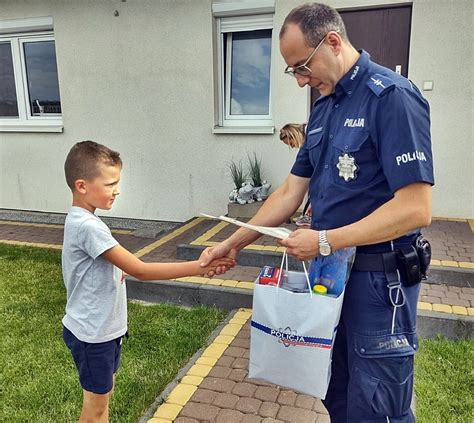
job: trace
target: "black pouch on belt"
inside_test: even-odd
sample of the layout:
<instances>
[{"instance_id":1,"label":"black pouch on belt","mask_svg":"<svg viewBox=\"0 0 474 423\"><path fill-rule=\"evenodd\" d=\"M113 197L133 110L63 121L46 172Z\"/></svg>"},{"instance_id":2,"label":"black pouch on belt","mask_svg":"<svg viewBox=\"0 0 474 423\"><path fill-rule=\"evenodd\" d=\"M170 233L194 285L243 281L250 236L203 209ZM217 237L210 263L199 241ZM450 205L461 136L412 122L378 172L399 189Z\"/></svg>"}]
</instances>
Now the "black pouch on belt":
<instances>
[{"instance_id":1,"label":"black pouch on belt","mask_svg":"<svg viewBox=\"0 0 474 423\"><path fill-rule=\"evenodd\" d=\"M396 250L396 255L397 267L400 274L403 285L408 286L412 286L420 282L422 278L422 274L420 268L420 263L416 247L412 245L408 245L410 246L405 246Z\"/></svg>"},{"instance_id":2,"label":"black pouch on belt","mask_svg":"<svg viewBox=\"0 0 474 423\"><path fill-rule=\"evenodd\" d=\"M428 240L421 235L417 237L415 243L415 247L418 254L421 275L423 280L426 280L427 276L427 273L431 259L431 246Z\"/></svg>"}]
</instances>

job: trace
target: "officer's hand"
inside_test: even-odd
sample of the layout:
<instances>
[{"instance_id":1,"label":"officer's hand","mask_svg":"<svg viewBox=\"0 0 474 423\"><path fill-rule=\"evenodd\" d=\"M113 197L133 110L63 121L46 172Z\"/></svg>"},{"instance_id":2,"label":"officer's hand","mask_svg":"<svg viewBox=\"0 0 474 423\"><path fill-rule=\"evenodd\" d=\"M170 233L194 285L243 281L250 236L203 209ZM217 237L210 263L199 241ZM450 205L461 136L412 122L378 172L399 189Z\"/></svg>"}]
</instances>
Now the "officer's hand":
<instances>
[{"instance_id":1,"label":"officer's hand","mask_svg":"<svg viewBox=\"0 0 474 423\"><path fill-rule=\"evenodd\" d=\"M200 265L202 267L207 267L214 260L224 257L228 257L233 260L233 265L235 265L235 259L238 253L237 250L232 248L229 244L225 241L213 247L209 247L203 251L199 259ZM217 266L215 271L208 269L207 276L211 277L217 274L217 275L225 273L228 269L228 267L222 266Z\"/></svg>"},{"instance_id":2,"label":"officer's hand","mask_svg":"<svg viewBox=\"0 0 474 423\"><path fill-rule=\"evenodd\" d=\"M319 235L318 231L310 229L298 229L291 234L287 239L278 241L279 245L287 247L287 253L290 255L295 257L299 260L309 260L319 255Z\"/></svg>"}]
</instances>

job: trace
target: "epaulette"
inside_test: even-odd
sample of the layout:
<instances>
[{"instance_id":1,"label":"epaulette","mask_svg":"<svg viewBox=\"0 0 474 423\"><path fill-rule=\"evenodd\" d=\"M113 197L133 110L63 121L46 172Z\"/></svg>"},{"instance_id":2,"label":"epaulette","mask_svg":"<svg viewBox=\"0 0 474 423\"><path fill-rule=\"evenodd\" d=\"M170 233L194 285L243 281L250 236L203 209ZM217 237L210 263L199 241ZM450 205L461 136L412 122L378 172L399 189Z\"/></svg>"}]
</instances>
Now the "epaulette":
<instances>
[{"instance_id":1,"label":"epaulette","mask_svg":"<svg viewBox=\"0 0 474 423\"><path fill-rule=\"evenodd\" d=\"M393 80L386 76L377 73L370 76L366 84L379 98L395 86L395 82Z\"/></svg>"}]
</instances>

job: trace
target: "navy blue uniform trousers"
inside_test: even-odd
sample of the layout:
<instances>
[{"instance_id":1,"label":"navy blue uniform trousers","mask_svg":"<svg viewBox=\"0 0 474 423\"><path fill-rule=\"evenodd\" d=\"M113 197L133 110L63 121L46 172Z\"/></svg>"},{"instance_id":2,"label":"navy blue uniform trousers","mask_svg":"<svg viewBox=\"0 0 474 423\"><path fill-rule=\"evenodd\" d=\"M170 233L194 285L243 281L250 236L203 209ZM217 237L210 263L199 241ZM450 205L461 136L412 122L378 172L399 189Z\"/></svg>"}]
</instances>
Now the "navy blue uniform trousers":
<instances>
[{"instance_id":1,"label":"navy blue uniform trousers","mask_svg":"<svg viewBox=\"0 0 474 423\"><path fill-rule=\"evenodd\" d=\"M413 389L413 366L414 354L418 347L416 332L416 310L420 284L409 287L400 286L389 290L386 274L382 272L353 271L347 284L340 323L337 331L332 360L332 375L326 398L323 402L330 415L331 423L396 422L415 422L414 416L410 408Z\"/></svg>"}]
</instances>

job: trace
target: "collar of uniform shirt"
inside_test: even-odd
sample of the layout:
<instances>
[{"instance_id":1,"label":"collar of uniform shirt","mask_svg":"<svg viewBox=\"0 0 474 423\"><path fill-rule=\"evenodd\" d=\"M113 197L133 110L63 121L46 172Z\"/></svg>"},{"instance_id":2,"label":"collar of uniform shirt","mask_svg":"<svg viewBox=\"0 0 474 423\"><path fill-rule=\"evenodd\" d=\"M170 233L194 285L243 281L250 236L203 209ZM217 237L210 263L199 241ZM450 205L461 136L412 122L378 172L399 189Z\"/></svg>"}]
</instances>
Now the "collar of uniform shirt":
<instances>
[{"instance_id":1,"label":"collar of uniform shirt","mask_svg":"<svg viewBox=\"0 0 474 423\"><path fill-rule=\"evenodd\" d=\"M341 79L336 86L335 93L338 94L338 87L342 88L347 95L351 96L360 82L362 77L366 72L368 68L370 59L370 55L366 51L362 50L358 50L360 54L358 61L354 65Z\"/></svg>"}]
</instances>

